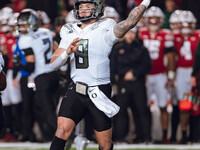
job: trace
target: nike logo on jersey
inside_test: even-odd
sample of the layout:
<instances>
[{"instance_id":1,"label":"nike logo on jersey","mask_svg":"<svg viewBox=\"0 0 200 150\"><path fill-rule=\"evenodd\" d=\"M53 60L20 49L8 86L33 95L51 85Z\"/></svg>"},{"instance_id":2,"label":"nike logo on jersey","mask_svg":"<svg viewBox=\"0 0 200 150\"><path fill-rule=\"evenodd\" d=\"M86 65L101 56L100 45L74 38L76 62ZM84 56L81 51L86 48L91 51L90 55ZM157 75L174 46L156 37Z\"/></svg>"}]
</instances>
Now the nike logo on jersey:
<instances>
[{"instance_id":1,"label":"nike logo on jersey","mask_svg":"<svg viewBox=\"0 0 200 150\"><path fill-rule=\"evenodd\" d=\"M91 93L94 89L92 89L88 91Z\"/></svg>"}]
</instances>

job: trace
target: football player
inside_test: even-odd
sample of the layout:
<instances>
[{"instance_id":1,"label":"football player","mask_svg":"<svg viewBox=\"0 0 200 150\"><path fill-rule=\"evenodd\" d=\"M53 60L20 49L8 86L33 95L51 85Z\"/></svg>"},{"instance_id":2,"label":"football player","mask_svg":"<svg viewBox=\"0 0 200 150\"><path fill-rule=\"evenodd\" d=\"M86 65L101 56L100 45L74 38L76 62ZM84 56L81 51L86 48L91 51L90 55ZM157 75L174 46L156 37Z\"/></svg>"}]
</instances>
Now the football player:
<instances>
[{"instance_id":1,"label":"football player","mask_svg":"<svg viewBox=\"0 0 200 150\"><path fill-rule=\"evenodd\" d=\"M54 98L55 93L58 86L58 80L59 76L58 76L57 72L53 71L52 70L49 65L53 52L53 42L52 35L49 29L43 28L39 28L39 20L37 15L35 11L31 9L24 9L20 14L17 20L17 28L20 34L18 42L19 49L24 53L26 62L25 63L19 62L19 67L25 71L31 72L31 75L34 79L36 91L35 92L35 100L36 118L38 122L42 132L43 140L47 141L51 140L55 131L56 127L56 107L55 103Z\"/></svg>"},{"instance_id":2,"label":"football player","mask_svg":"<svg viewBox=\"0 0 200 150\"><path fill-rule=\"evenodd\" d=\"M13 72L12 68L13 68L12 60L13 52L15 48L16 44L16 37L13 36L13 29L10 23L10 21L14 15L11 8L4 7L2 11L2 15L4 16L2 22L3 25L2 30L3 31L5 36L5 40L3 45L4 49L3 48L3 53L7 58L7 60L5 59L6 64L5 69L6 69L7 83L7 87L2 93L2 103L3 105L6 118L6 122L5 125L6 131L3 137L3 141L7 142L10 141L15 141L21 126L19 119L20 119L20 107L22 98L21 97L20 86L14 86L12 80L13 82L12 76ZM18 78L19 80L20 76L17 76ZM15 123L13 125L13 119Z\"/></svg>"},{"instance_id":3,"label":"football player","mask_svg":"<svg viewBox=\"0 0 200 150\"><path fill-rule=\"evenodd\" d=\"M171 119L172 123L170 124L172 124L171 137L170 141L171 143L175 143L177 142L176 139L177 128L179 123L180 117L179 113L178 102L176 94L176 89L177 88L173 87L171 89L171 95L172 93L171 97L173 106L173 110ZM171 30L174 36L175 46L176 49L176 44L177 42L180 38L182 36L180 32L181 32L181 27L182 25L181 20L181 16L180 18L182 11L183 10L175 10L171 15L169 19L170 27Z\"/></svg>"},{"instance_id":4,"label":"football player","mask_svg":"<svg viewBox=\"0 0 200 150\"><path fill-rule=\"evenodd\" d=\"M68 57L70 57L71 73L71 77L73 81L69 87L67 93L63 99L61 105L58 117L58 124L56 133L51 145L50 150L63 150L66 142L74 128L85 115L88 112L93 122L93 127L100 150L113 150L112 137L112 118L119 110L118 106L110 100L111 94L109 58L112 46L118 39L123 37L126 33L128 31L136 25L151 1L149 0L145 0L129 14L129 17L125 20L116 24L115 20L109 19L99 20L103 16L104 4L104 0L74 0L74 12L75 18L79 20L79 23L69 23L63 26L60 33L61 37L61 41L51 60L51 67L55 70L59 68L67 61Z\"/></svg>"},{"instance_id":5,"label":"football player","mask_svg":"<svg viewBox=\"0 0 200 150\"><path fill-rule=\"evenodd\" d=\"M169 19L170 27L170 28L174 35L175 34L179 34L180 33L182 24L181 23L181 16L180 18L182 11L183 10L175 10L171 15Z\"/></svg>"},{"instance_id":6,"label":"football player","mask_svg":"<svg viewBox=\"0 0 200 150\"><path fill-rule=\"evenodd\" d=\"M146 14L148 25L148 27L140 29L140 37L143 41L144 45L148 50L152 61L152 69L148 75L147 76L146 84L147 88L147 96L149 100L150 105L151 95L155 93L157 98L158 104L160 108L161 112L161 122L163 133L163 143L167 143L169 142L167 138L168 122L168 115L166 110L167 102L167 90L166 85L171 85L173 84L174 74L174 49L173 36L170 31L165 29L161 29L162 23L163 25L164 15L162 11L159 7L152 6L152 7L148 9ZM167 58L167 64L165 64L165 58Z\"/></svg>"},{"instance_id":7,"label":"football player","mask_svg":"<svg viewBox=\"0 0 200 150\"><path fill-rule=\"evenodd\" d=\"M192 12L190 11L183 11L180 16L181 22L181 34L177 35L175 39L175 46L177 53L177 58L176 83L176 93L178 100L182 100L185 92L189 92L191 90L190 79L191 76L193 63L194 63L195 53L199 44L199 34L195 32L196 23L197 21ZM187 127L190 115L189 112L179 110L181 111L180 115L180 119L182 132L182 138L181 143L185 144L186 142L187 144Z\"/></svg>"},{"instance_id":8,"label":"football player","mask_svg":"<svg viewBox=\"0 0 200 150\"><path fill-rule=\"evenodd\" d=\"M6 76L3 70L4 62L1 52L0 53L0 91L2 91L6 88L7 84L6 80ZM0 138L2 134L4 129L4 122L5 124L4 118L3 107L2 107L1 92L0 95Z\"/></svg>"}]
</instances>

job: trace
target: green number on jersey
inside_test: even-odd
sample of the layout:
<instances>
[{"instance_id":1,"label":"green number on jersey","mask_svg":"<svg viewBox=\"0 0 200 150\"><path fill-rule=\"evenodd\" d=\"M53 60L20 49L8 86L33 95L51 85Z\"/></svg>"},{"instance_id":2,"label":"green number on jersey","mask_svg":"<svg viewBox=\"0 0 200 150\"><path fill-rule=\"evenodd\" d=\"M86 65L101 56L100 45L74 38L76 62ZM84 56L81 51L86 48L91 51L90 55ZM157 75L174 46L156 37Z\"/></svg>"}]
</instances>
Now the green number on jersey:
<instances>
[{"instance_id":1,"label":"green number on jersey","mask_svg":"<svg viewBox=\"0 0 200 150\"><path fill-rule=\"evenodd\" d=\"M83 69L88 68L89 64L88 59L88 41L89 43L88 39L84 39L80 41L77 43L81 45L79 46L77 51L75 52L76 66L77 69Z\"/></svg>"}]
</instances>

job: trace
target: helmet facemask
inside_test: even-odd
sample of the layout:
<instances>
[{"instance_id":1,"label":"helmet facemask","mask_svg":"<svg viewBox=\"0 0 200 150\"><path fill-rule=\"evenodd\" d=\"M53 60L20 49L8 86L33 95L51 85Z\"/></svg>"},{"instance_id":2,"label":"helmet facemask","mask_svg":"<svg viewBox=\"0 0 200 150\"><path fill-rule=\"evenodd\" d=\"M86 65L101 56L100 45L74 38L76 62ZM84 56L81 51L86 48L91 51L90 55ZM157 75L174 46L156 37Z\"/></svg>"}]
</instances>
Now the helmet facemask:
<instances>
[{"instance_id":1,"label":"helmet facemask","mask_svg":"<svg viewBox=\"0 0 200 150\"><path fill-rule=\"evenodd\" d=\"M197 21L195 17L191 11L183 11L181 15L181 19L182 25L181 33L184 35L188 35L193 33L194 32L196 27L196 23Z\"/></svg>"},{"instance_id":2,"label":"helmet facemask","mask_svg":"<svg viewBox=\"0 0 200 150\"><path fill-rule=\"evenodd\" d=\"M20 34L21 33L23 34L26 29L26 31L27 33L36 31L38 29L39 25L39 21L37 16L36 13L30 11L26 11L21 13L20 14L17 20L17 28ZM25 28L21 27L23 28L19 27L22 25L26 25L29 26Z\"/></svg>"},{"instance_id":3,"label":"helmet facemask","mask_svg":"<svg viewBox=\"0 0 200 150\"><path fill-rule=\"evenodd\" d=\"M146 15L147 19L147 23L150 30L154 31L158 31L161 27L163 24L164 20L165 16L164 18L164 13L162 11L159 7L151 6L153 7L150 7L147 11Z\"/></svg>"},{"instance_id":4,"label":"helmet facemask","mask_svg":"<svg viewBox=\"0 0 200 150\"><path fill-rule=\"evenodd\" d=\"M84 23L90 22L90 20L95 19L97 19L101 17L102 15L103 17L104 7L104 1L102 0L74 0L74 17L78 20L79 20ZM86 11L90 10L91 11L91 15L90 16L80 17L79 13L80 9L79 11L79 5L82 3L90 3L95 5L95 8L93 9L84 9L81 11Z\"/></svg>"}]
</instances>

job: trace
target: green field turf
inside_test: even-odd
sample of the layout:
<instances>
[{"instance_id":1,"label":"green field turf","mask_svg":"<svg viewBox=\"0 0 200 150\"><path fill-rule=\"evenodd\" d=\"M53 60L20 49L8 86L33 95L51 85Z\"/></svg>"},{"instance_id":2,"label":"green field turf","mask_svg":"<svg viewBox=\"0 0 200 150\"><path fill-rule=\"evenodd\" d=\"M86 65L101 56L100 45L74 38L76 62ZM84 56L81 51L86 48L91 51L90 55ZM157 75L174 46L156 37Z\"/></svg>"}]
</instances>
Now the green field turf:
<instances>
[{"instance_id":1,"label":"green field turf","mask_svg":"<svg viewBox=\"0 0 200 150\"><path fill-rule=\"evenodd\" d=\"M0 150L50 150L48 149L43 149L45 148L40 149L36 149L32 148L34 149L30 148L32 149L26 148L0 148ZM140 149L136 148L138 149L122 149L125 150L182 150L180 149L154 149L156 148L152 149ZM99 149L92 148L88 148L85 150L97 150ZM75 148L71 148L73 149L69 149L72 150L77 150ZM121 150L119 149L113 149L116 150ZM191 150L189 149L183 149L186 150ZM195 149L198 150L200 149Z\"/></svg>"}]
</instances>

